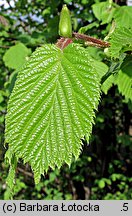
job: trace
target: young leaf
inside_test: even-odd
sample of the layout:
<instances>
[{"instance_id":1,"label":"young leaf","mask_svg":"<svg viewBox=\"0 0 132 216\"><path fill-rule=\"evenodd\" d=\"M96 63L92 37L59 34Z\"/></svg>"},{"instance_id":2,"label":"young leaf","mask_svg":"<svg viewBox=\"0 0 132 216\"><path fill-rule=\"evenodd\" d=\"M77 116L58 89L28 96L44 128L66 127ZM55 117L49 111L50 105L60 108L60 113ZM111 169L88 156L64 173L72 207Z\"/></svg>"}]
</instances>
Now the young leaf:
<instances>
[{"instance_id":1,"label":"young leaf","mask_svg":"<svg viewBox=\"0 0 132 216\"><path fill-rule=\"evenodd\" d=\"M129 28L121 27L123 28L118 28L112 33L110 37L111 37L109 42L110 42L111 45L109 49L111 56L111 57L118 58L119 58L119 55L123 52L127 51L131 51L132 49L132 28L127 29Z\"/></svg>"},{"instance_id":2,"label":"young leaf","mask_svg":"<svg viewBox=\"0 0 132 216\"><path fill-rule=\"evenodd\" d=\"M30 59L23 68L19 71L17 80L9 101L6 118L6 131L5 135L7 144L9 142L9 148L14 153L17 158L22 158L25 163L29 162L35 174L35 181L38 182L41 174L48 170L49 167L53 168L56 166L60 167L65 162L70 165L73 155L78 159L82 146L81 139L85 136L89 139L94 121L95 111L97 108L100 92L99 80L96 76L96 72L93 66L93 62L86 49L76 44L71 44L64 49L63 51L54 45L49 44L37 49L32 55Z\"/></svg>"}]
</instances>

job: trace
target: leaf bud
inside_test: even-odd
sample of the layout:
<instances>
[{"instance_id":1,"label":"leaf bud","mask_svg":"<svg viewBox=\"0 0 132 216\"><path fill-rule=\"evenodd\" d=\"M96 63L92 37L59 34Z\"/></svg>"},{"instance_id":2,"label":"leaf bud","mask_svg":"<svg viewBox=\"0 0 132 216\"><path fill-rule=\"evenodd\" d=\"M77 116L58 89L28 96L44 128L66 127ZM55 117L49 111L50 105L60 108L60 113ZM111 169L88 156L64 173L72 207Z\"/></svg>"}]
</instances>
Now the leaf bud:
<instances>
[{"instance_id":1,"label":"leaf bud","mask_svg":"<svg viewBox=\"0 0 132 216\"><path fill-rule=\"evenodd\" d=\"M72 27L70 13L66 5L64 5L61 11L60 17L59 28L59 35L63 37L66 37L71 38L72 36Z\"/></svg>"}]
</instances>

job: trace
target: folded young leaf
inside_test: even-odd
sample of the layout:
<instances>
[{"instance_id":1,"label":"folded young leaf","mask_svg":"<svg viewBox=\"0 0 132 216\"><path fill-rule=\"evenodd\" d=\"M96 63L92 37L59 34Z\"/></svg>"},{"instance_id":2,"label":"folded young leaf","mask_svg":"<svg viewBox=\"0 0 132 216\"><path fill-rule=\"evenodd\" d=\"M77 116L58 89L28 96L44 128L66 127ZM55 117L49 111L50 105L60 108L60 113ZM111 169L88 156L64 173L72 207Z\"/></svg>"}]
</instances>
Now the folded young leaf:
<instances>
[{"instance_id":1,"label":"folded young leaf","mask_svg":"<svg viewBox=\"0 0 132 216\"><path fill-rule=\"evenodd\" d=\"M54 45L48 44L36 50L32 55L26 64L18 73L17 80L9 101L6 118L6 142L9 143L9 149L14 153L17 158L22 158L25 162L29 162L34 172L36 184L39 181L41 174L48 170L49 167L54 168L55 166L60 167L65 161L69 166L73 157L78 158L82 146L81 139L85 136L89 139L94 121L95 111L97 108L100 95L100 89L99 80L94 69L92 60L86 49L76 44L71 44L63 50L61 50Z\"/></svg>"}]
</instances>

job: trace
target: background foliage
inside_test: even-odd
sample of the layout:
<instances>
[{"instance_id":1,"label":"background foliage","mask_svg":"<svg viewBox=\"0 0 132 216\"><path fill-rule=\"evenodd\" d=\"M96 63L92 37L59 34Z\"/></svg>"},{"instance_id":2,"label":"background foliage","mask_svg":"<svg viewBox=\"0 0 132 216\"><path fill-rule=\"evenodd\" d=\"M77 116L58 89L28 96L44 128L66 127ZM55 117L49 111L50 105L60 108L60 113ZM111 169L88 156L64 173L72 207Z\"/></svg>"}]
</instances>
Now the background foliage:
<instances>
[{"instance_id":1,"label":"background foliage","mask_svg":"<svg viewBox=\"0 0 132 216\"><path fill-rule=\"evenodd\" d=\"M77 161L72 163L71 167L64 165L61 170L56 169L55 171L50 170L38 185L34 186L33 175L28 164L22 165L20 160L17 169L17 176L14 199L132 199L132 160L131 153L132 149L131 138L132 132L130 115L132 110L132 106L131 101L132 93L127 91L124 84L125 81L131 87L132 56L128 54L131 52L131 41L121 39L131 34L132 24L131 26L132 7L126 6L126 1L104 1L106 2L96 0L90 1L83 0L73 1L45 1L39 0L33 1L23 0L21 1L16 1L15 5L11 5L11 1L7 1L8 7L1 6L0 13L0 53L2 57L0 60L0 162L0 199L8 199L9 195L9 190L5 183L8 171L8 167L4 162L4 155L6 150L4 147L4 117L6 113L6 104L15 82L17 73L16 71L29 57L36 47L40 46L46 43L54 43L58 38L58 31L59 13L64 3L66 2L71 12L72 22L74 31L78 31L99 38L111 37L110 41L114 40L112 47L104 52L103 49L88 47L90 53L95 60L95 65L98 70L99 74L105 74L109 67L113 73L119 71L118 63L125 59L117 76L117 79L111 75L102 86L102 97L96 117L96 123L94 127L89 147L84 142L84 148L80 157ZM112 51L113 58L119 57L119 60L113 62L108 58ZM118 26L117 33L111 34L115 26ZM124 50L127 51L127 56L120 56ZM130 29L127 32L125 28Z\"/></svg>"}]
</instances>

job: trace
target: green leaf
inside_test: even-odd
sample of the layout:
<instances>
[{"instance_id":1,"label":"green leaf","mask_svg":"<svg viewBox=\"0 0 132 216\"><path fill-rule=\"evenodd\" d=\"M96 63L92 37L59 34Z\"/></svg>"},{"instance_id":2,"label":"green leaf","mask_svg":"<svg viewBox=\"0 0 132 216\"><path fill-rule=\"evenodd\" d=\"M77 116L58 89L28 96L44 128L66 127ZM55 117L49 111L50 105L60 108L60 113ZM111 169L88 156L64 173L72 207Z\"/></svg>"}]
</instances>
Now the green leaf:
<instances>
[{"instance_id":1,"label":"green leaf","mask_svg":"<svg viewBox=\"0 0 132 216\"><path fill-rule=\"evenodd\" d=\"M9 80L3 85L7 88L5 89L8 89L9 93L9 95L12 91L14 87L17 76L17 71L15 71L10 75Z\"/></svg>"},{"instance_id":2,"label":"green leaf","mask_svg":"<svg viewBox=\"0 0 132 216\"><path fill-rule=\"evenodd\" d=\"M109 2L110 1L106 1L104 2L100 2L92 5L93 12L96 18L100 21L102 21L101 23L102 25L108 23L110 23L113 17L113 16L115 9Z\"/></svg>"},{"instance_id":3,"label":"green leaf","mask_svg":"<svg viewBox=\"0 0 132 216\"><path fill-rule=\"evenodd\" d=\"M86 33L86 32L94 27L97 27L95 28L99 27L99 23L98 22L95 22L91 23L86 26L80 28L78 32L83 34Z\"/></svg>"},{"instance_id":4,"label":"green leaf","mask_svg":"<svg viewBox=\"0 0 132 216\"><path fill-rule=\"evenodd\" d=\"M101 90L106 94L107 94L109 89L111 88L114 83L114 78L115 80L114 75L110 75L103 83L101 86Z\"/></svg>"},{"instance_id":5,"label":"green leaf","mask_svg":"<svg viewBox=\"0 0 132 216\"><path fill-rule=\"evenodd\" d=\"M103 189L105 186L105 182L102 178L101 180L99 180L98 184L99 188Z\"/></svg>"},{"instance_id":6,"label":"green leaf","mask_svg":"<svg viewBox=\"0 0 132 216\"><path fill-rule=\"evenodd\" d=\"M115 31L111 34L110 39L110 43L111 45L109 49L111 57L119 58L119 55L123 52L132 50L132 28L125 28L124 27L120 28L115 29Z\"/></svg>"},{"instance_id":7,"label":"green leaf","mask_svg":"<svg viewBox=\"0 0 132 216\"><path fill-rule=\"evenodd\" d=\"M105 63L97 61L94 61L94 64L99 77L100 82L101 80L101 78L107 73L108 69L108 67ZM106 95L108 91L112 86L114 82L114 76L112 75L110 76L109 76L101 86L101 89Z\"/></svg>"},{"instance_id":8,"label":"green leaf","mask_svg":"<svg viewBox=\"0 0 132 216\"><path fill-rule=\"evenodd\" d=\"M98 75L100 82L101 80L101 78L106 74L108 70L108 66L104 63L99 61L94 61L94 64Z\"/></svg>"},{"instance_id":9,"label":"green leaf","mask_svg":"<svg viewBox=\"0 0 132 216\"><path fill-rule=\"evenodd\" d=\"M27 57L30 53L30 51L24 44L20 43L16 44L15 46L13 46L8 50L7 51L4 56L3 59L4 62L7 67L11 68L16 69L23 65L25 62Z\"/></svg>"},{"instance_id":10,"label":"green leaf","mask_svg":"<svg viewBox=\"0 0 132 216\"><path fill-rule=\"evenodd\" d=\"M103 60L103 57L104 53L103 52L100 48L89 46L86 48L89 53L93 59L98 61L98 62ZM96 68L96 65L95 66Z\"/></svg>"},{"instance_id":11,"label":"green leaf","mask_svg":"<svg viewBox=\"0 0 132 216\"><path fill-rule=\"evenodd\" d=\"M65 162L70 166L73 155L77 159L80 153L82 146L81 140L84 136L89 139L94 121L95 111L97 108L100 92L99 80L95 71L92 60L86 49L76 44L71 44L62 51L54 45L49 44L36 50L26 64L18 73L18 77L16 82L8 104L6 119L6 131L5 135L6 141L9 145L9 149L14 153L17 158L22 158L24 163L29 162L35 174L35 181L38 182L41 174L48 170L49 167L54 168L55 166L60 167Z\"/></svg>"},{"instance_id":12,"label":"green leaf","mask_svg":"<svg viewBox=\"0 0 132 216\"><path fill-rule=\"evenodd\" d=\"M14 182L15 178L15 175L17 163L17 161L16 157L15 157L13 152L9 149L8 149L5 155L5 162L10 165L10 167L7 179L6 178L6 182L9 188L9 195L11 199L14 193L14 189L15 181Z\"/></svg>"},{"instance_id":13,"label":"green leaf","mask_svg":"<svg viewBox=\"0 0 132 216\"><path fill-rule=\"evenodd\" d=\"M68 4L72 1L70 0L64 0L65 3Z\"/></svg>"},{"instance_id":14,"label":"green leaf","mask_svg":"<svg viewBox=\"0 0 132 216\"><path fill-rule=\"evenodd\" d=\"M129 65L127 65L127 68L129 68L128 71L127 72L125 67L122 67L122 70L119 71L117 78L115 81L115 85L116 83L118 87L120 93L125 96L126 99L128 99L132 100L132 74L131 72L130 74L129 71L130 69L132 73L132 70L132 61L129 61Z\"/></svg>"},{"instance_id":15,"label":"green leaf","mask_svg":"<svg viewBox=\"0 0 132 216\"><path fill-rule=\"evenodd\" d=\"M121 66L121 70L125 73L130 77L132 77L132 55L128 55L128 57L127 55L123 62Z\"/></svg>"},{"instance_id":16,"label":"green leaf","mask_svg":"<svg viewBox=\"0 0 132 216\"><path fill-rule=\"evenodd\" d=\"M127 28L131 27L132 29L132 7L126 6L121 6L123 7L118 7L115 12L113 17L114 17L116 24L118 27L122 27L125 26L123 27Z\"/></svg>"}]
</instances>

